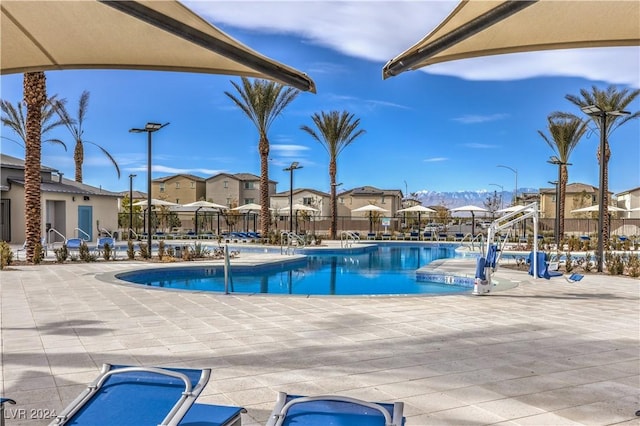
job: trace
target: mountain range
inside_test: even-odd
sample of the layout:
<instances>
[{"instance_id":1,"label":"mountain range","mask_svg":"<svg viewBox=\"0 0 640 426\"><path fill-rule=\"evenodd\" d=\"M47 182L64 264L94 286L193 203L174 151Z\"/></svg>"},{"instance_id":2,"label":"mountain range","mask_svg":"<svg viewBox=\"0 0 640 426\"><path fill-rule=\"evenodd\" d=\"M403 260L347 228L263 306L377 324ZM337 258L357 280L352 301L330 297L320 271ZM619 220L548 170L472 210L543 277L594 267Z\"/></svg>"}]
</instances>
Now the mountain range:
<instances>
[{"instance_id":1,"label":"mountain range","mask_svg":"<svg viewBox=\"0 0 640 426\"><path fill-rule=\"evenodd\" d=\"M513 197L513 191L492 191L488 190L470 191L443 192L423 190L415 192L415 199L419 200L425 206L444 206L450 209L467 205L473 205L481 207L485 207L485 202L490 198L495 196L502 197L502 202L505 207L511 204ZM518 188L518 194L527 193L537 193L538 189L526 188Z\"/></svg>"}]
</instances>

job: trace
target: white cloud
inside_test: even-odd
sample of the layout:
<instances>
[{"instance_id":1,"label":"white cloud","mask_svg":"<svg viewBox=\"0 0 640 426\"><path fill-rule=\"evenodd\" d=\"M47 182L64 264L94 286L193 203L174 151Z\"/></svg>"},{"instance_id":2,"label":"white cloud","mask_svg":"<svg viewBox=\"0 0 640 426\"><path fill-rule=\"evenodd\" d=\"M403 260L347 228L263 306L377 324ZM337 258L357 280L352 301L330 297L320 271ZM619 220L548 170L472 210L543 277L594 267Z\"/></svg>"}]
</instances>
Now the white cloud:
<instances>
[{"instance_id":1,"label":"white cloud","mask_svg":"<svg viewBox=\"0 0 640 426\"><path fill-rule=\"evenodd\" d=\"M472 124L488 122L492 121L501 120L507 118L509 114L499 113L488 115L466 115L459 117L454 118L453 120L464 124Z\"/></svg>"},{"instance_id":2,"label":"white cloud","mask_svg":"<svg viewBox=\"0 0 640 426\"><path fill-rule=\"evenodd\" d=\"M483 149L493 149L499 147L496 145L487 144L479 143L467 143L462 145L468 148Z\"/></svg>"},{"instance_id":3,"label":"white cloud","mask_svg":"<svg viewBox=\"0 0 640 426\"><path fill-rule=\"evenodd\" d=\"M446 161L449 159L446 157L433 157L423 160L426 162L439 162Z\"/></svg>"},{"instance_id":4,"label":"white cloud","mask_svg":"<svg viewBox=\"0 0 640 426\"><path fill-rule=\"evenodd\" d=\"M353 57L378 62L382 65L410 47L424 37L444 19L458 2L454 1L242 1L242 7L238 6L238 1L187 1L186 5L218 25L223 24L249 30L298 36L307 42L326 47ZM471 80L511 80L547 76L568 76L640 87L640 50L636 47L577 49L562 51L548 51L494 56L442 63L423 68L423 72L453 76Z\"/></svg>"},{"instance_id":5,"label":"white cloud","mask_svg":"<svg viewBox=\"0 0 640 426\"><path fill-rule=\"evenodd\" d=\"M156 165L152 164L152 172L159 173L166 173L170 175L177 174L214 175L226 172L225 170L221 170L200 168L180 168L172 167L161 165ZM147 166L132 167L127 170L134 172L147 172Z\"/></svg>"}]
</instances>

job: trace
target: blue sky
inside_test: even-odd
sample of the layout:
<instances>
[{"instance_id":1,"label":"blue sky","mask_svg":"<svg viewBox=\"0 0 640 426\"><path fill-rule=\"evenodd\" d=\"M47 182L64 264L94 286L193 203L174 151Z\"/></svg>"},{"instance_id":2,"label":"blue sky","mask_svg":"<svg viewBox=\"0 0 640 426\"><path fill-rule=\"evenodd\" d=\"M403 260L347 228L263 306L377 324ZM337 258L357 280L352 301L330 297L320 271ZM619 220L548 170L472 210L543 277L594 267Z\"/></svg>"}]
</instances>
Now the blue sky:
<instances>
[{"instance_id":1,"label":"blue sky","mask_svg":"<svg viewBox=\"0 0 640 426\"><path fill-rule=\"evenodd\" d=\"M383 64L418 41L440 22L457 3L448 1L398 2L366 1L338 2L242 2L202 1L185 3L228 34L261 53L309 74L317 84L318 94L302 93L272 125L269 135L271 146L270 178L278 182L277 191L289 190L289 173L281 170L296 160L304 167L294 174L294 186L329 191L328 156L324 148L299 128L304 124L312 126L311 115L319 111L346 110L358 117L366 133L343 151L338 160L338 178L343 190L365 185L412 192L421 191L497 190L496 184L513 191L516 173L496 165L505 165L517 170L518 188L550 187L558 168L545 162L553 153L536 131L546 129L546 116L557 110L581 113L563 97L592 86L640 88L640 50L636 48L586 49L497 56L439 64L382 81ZM206 178L221 172L260 174L256 129L225 94L239 77L161 72L84 70L47 72L48 93L67 98L69 110L74 112L83 89L91 93L85 127L86 139L104 147L117 159L123 173L120 179L102 152L91 144L85 147L84 182L113 191L128 190L130 173L136 174L134 189L146 191L146 134L129 134L128 129L150 122L171 123L153 136L153 178L180 173L192 173ZM611 191L619 192L640 186L640 124L637 120L615 131L610 139L612 157L609 166ZM596 158L599 134L585 136L571 157L570 181L598 185L598 164ZM62 128L55 134L68 142L69 152L56 145L43 145L43 164L60 169L68 178L73 179L73 144L67 131ZM0 77L1 97L14 103L22 97L22 74ZM2 153L23 158L23 148L2 138ZM1 128L2 136L13 137L8 128ZM629 109L640 110L640 99Z\"/></svg>"}]
</instances>

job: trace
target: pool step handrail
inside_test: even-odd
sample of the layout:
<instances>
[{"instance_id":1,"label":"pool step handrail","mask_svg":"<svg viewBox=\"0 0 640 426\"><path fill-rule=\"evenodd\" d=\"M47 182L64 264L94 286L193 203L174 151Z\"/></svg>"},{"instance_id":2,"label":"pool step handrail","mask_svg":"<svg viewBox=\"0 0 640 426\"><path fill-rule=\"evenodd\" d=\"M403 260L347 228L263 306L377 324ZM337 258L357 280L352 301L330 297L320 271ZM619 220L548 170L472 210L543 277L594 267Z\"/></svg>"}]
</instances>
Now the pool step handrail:
<instances>
[{"instance_id":1,"label":"pool step handrail","mask_svg":"<svg viewBox=\"0 0 640 426\"><path fill-rule=\"evenodd\" d=\"M63 245L64 244L66 244L67 238L55 228L51 228L47 230L46 238L45 243L52 248L55 242L51 238L51 234L53 233L57 235L62 238Z\"/></svg>"},{"instance_id":2,"label":"pool step handrail","mask_svg":"<svg viewBox=\"0 0 640 426\"><path fill-rule=\"evenodd\" d=\"M77 237L83 240L84 241L90 241L91 239L90 235L86 232L80 228L74 228L74 232L76 232ZM83 236L79 235L82 234L83 234Z\"/></svg>"},{"instance_id":3,"label":"pool step handrail","mask_svg":"<svg viewBox=\"0 0 640 426\"><path fill-rule=\"evenodd\" d=\"M281 234L281 254L285 254L287 255L295 253L295 248L305 248L306 242L303 236L298 235L294 232L289 232L283 231Z\"/></svg>"},{"instance_id":4,"label":"pool step handrail","mask_svg":"<svg viewBox=\"0 0 640 426\"><path fill-rule=\"evenodd\" d=\"M350 231L342 231L341 234L341 247L346 248L350 247L354 244L360 240L359 235L354 232Z\"/></svg>"},{"instance_id":5,"label":"pool step handrail","mask_svg":"<svg viewBox=\"0 0 640 426\"><path fill-rule=\"evenodd\" d=\"M128 239L130 235L133 235L136 240L140 239L139 238L139 236L132 228L128 228L127 231L127 237Z\"/></svg>"}]
</instances>

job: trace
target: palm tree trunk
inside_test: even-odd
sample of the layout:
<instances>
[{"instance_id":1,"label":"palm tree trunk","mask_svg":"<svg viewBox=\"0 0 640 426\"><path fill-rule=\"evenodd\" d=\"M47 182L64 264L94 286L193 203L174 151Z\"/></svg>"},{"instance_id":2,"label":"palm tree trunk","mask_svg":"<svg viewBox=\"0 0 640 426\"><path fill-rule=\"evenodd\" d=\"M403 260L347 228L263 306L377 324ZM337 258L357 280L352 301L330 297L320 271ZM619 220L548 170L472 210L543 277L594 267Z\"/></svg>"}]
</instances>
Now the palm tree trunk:
<instances>
[{"instance_id":1,"label":"palm tree trunk","mask_svg":"<svg viewBox=\"0 0 640 426\"><path fill-rule=\"evenodd\" d=\"M603 246L606 251L609 247L609 233L610 223L608 207L610 199L608 195L608 164L611 154L609 146L608 141L605 141L605 148L604 169L602 187L600 190L603 191L604 195L605 202L603 208L603 224L602 228L603 232L601 238L603 238Z\"/></svg>"},{"instance_id":2,"label":"palm tree trunk","mask_svg":"<svg viewBox=\"0 0 640 426\"><path fill-rule=\"evenodd\" d=\"M564 237L565 206L566 200L566 188L568 180L568 173L566 164L562 164L560 171L560 178L558 200L555 200L559 203L558 230L558 240L561 245Z\"/></svg>"},{"instance_id":3,"label":"palm tree trunk","mask_svg":"<svg viewBox=\"0 0 640 426\"><path fill-rule=\"evenodd\" d=\"M79 183L83 183L83 174L82 169L84 158L84 151L82 142L76 142L74 152L75 174L75 181Z\"/></svg>"},{"instance_id":4,"label":"palm tree trunk","mask_svg":"<svg viewBox=\"0 0 640 426\"><path fill-rule=\"evenodd\" d=\"M336 181L337 167L336 162L334 157L330 161L329 171L331 187L330 197L331 197L330 201L331 207L330 212L331 216L330 231L330 235L332 240L337 240L337 210L336 187Z\"/></svg>"},{"instance_id":5,"label":"palm tree trunk","mask_svg":"<svg viewBox=\"0 0 640 426\"><path fill-rule=\"evenodd\" d=\"M44 72L24 73L23 92L27 108L26 127L25 166L25 218L26 258L32 263L36 245L40 242L42 229L41 209L41 120L42 108L46 101L46 80Z\"/></svg>"},{"instance_id":6,"label":"palm tree trunk","mask_svg":"<svg viewBox=\"0 0 640 426\"><path fill-rule=\"evenodd\" d=\"M261 205L261 232L262 238L267 238L269 233L270 216L269 205L269 185L268 168L269 146L269 142L265 134L260 135L259 147L259 151L261 162L260 189L261 199L260 201Z\"/></svg>"}]
</instances>

